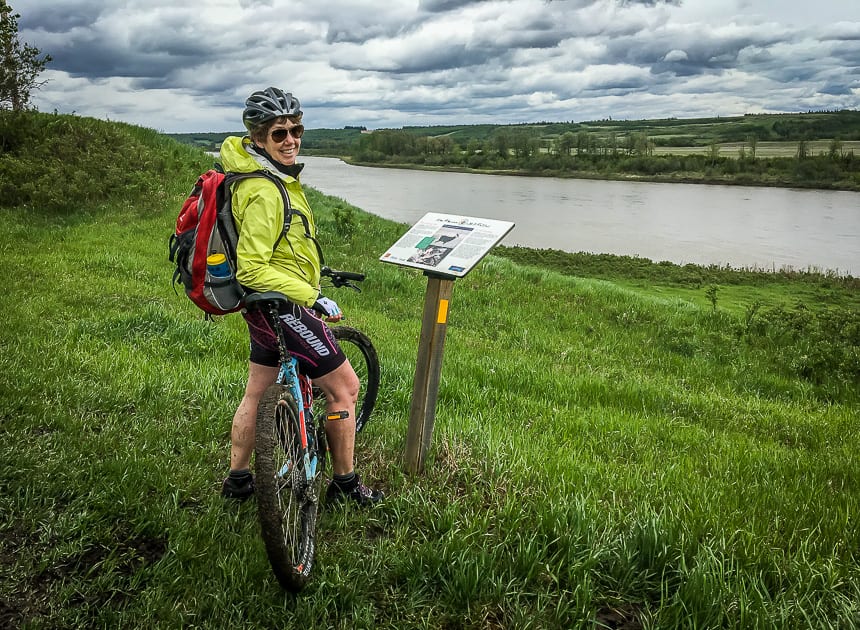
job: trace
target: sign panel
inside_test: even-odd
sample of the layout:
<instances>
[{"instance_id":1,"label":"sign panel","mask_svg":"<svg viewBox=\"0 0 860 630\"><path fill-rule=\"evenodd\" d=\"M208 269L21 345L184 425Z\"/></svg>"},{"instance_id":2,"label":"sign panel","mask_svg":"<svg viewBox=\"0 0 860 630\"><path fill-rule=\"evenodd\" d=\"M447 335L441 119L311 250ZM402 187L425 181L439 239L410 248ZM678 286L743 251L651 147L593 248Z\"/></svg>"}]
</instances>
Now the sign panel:
<instances>
[{"instance_id":1,"label":"sign panel","mask_svg":"<svg viewBox=\"0 0 860 630\"><path fill-rule=\"evenodd\" d=\"M428 213L380 257L381 261L420 269L451 278L463 277L497 244L508 234L515 224L511 222L437 213Z\"/></svg>"}]
</instances>

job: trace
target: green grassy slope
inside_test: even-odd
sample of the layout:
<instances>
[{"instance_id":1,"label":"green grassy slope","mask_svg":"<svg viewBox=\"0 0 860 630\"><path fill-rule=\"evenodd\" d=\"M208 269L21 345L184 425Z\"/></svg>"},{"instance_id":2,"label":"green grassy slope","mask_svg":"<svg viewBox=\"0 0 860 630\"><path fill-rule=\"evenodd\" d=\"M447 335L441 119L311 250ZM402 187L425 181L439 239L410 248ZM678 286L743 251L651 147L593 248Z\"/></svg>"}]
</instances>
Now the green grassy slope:
<instances>
[{"instance_id":1,"label":"green grassy slope","mask_svg":"<svg viewBox=\"0 0 860 630\"><path fill-rule=\"evenodd\" d=\"M364 213L344 201L309 191L330 265L368 273L363 293L337 292L349 322L372 336L383 362L383 387L376 416L357 442L360 472L390 495L383 506L370 512L326 512L321 520L318 573L300 598L284 595L270 572L256 522L255 502L226 506L217 493L227 465L230 419L244 388L247 334L238 315L207 324L186 298L173 293L166 245L181 199L208 158L148 131L71 117L37 116L33 130L59 123L105 139L103 146L134 146L147 175L132 192L118 187L98 202L69 195L60 205L27 201L0 209L7 226L1 235L4 320L0 338L0 625L36 627L160 627L507 628L674 627L855 627L860 624L858 435L860 431L860 329L856 286L833 281L828 303L809 299L809 281L721 283L715 304L704 293L712 285L650 287L647 279L565 275L542 265L539 255L521 263L491 255L454 289L433 447L425 474L411 479L401 470L425 278L376 260L405 227ZM94 148L65 160L61 168L98 180L109 163ZM0 154L0 168L28 158L26 143ZM118 169L131 157L112 151Z\"/></svg>"}]
</instances>

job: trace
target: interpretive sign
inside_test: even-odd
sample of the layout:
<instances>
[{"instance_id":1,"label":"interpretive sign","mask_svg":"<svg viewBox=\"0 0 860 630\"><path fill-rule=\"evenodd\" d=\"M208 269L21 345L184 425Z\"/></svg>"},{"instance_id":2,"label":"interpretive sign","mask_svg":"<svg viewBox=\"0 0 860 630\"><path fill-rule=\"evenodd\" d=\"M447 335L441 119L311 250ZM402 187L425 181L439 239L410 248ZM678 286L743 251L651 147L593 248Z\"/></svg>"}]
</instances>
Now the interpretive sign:
<instances>
[{"instance_id":1,"label":"interpretive sign","mask_svg":"<svg viewBox=\"0 0 860 630\"><path fill-rule=\"evenodd\" d=\"M512 222L437 213L428 213L380 257L381 261L420 269L450 278L464 277L514 226Z\"/></svg>"},{"instance_id":2,"label":"interpretive sign","mask_svg":"<svg viewBox=\"0 0 860 630\"><path fill-rule=\"evenodd\" d=\"M413 474L422 471L431 442L451 296L455 279L465 276L514 226L512 222L435 213L428 213L402 237L381 257L381 261L424 270L428 278L410 410L405 459L406 470Z\"/></svg>"}]
</instances>

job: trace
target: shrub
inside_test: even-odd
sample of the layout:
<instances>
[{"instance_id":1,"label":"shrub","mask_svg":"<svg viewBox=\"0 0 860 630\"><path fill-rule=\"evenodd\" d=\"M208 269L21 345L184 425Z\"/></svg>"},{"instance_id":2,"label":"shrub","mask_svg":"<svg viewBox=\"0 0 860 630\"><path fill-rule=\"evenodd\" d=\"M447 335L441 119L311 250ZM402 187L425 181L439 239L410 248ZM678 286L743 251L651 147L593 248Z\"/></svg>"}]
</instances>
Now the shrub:
<instances>
[{"instance_id":1,"label":"shrub","mask_svg":"<svg viewBox=\"0 0 860 630\"><path fill-rule=\"evenodd\" d=\"M352 208L348 206L337 205L333 209L333 215L336 232L345 239L349 240L354 234L357 228L357 220Z\"/></svg>"},{"instance_id":2,"label":"shrub","mask_svg":"<svg viewBox=\"0 0 860 630\"><path fill-rule=\"evenodd\" d=\"M830 390L857 390L860 386L860 313L851 309L835 307L814 311L799 303L792 309L781 305L767 309L755 309L747 312L745 327L749 341L754 345L768 349L773 355L776 364L809 381Z\"/></svg>"}]
</instances>

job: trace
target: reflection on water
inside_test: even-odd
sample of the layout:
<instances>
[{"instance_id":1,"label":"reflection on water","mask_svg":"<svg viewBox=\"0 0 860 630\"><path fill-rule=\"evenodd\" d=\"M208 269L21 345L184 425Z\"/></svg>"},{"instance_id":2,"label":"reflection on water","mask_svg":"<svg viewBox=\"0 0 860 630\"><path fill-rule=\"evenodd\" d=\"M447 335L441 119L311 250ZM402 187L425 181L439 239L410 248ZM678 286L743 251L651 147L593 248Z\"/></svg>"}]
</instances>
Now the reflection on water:
<instances>
[{"instance_id":1,"label":"reflection on water","mask_svg":"<svg viewBox=\"0 0 860 630\"><path fill-rule=\"evenodd\" d=\"M774 269L789 266L799 270L813 267L860 275L860 193L769 188L497 176L350 166L334 158L304 157L303 183L380 216L412 225L427 212L443 212L512 221L517 224L503 244L637 256L680 263L713 264Z\"/></svg>"}]
</instances>

